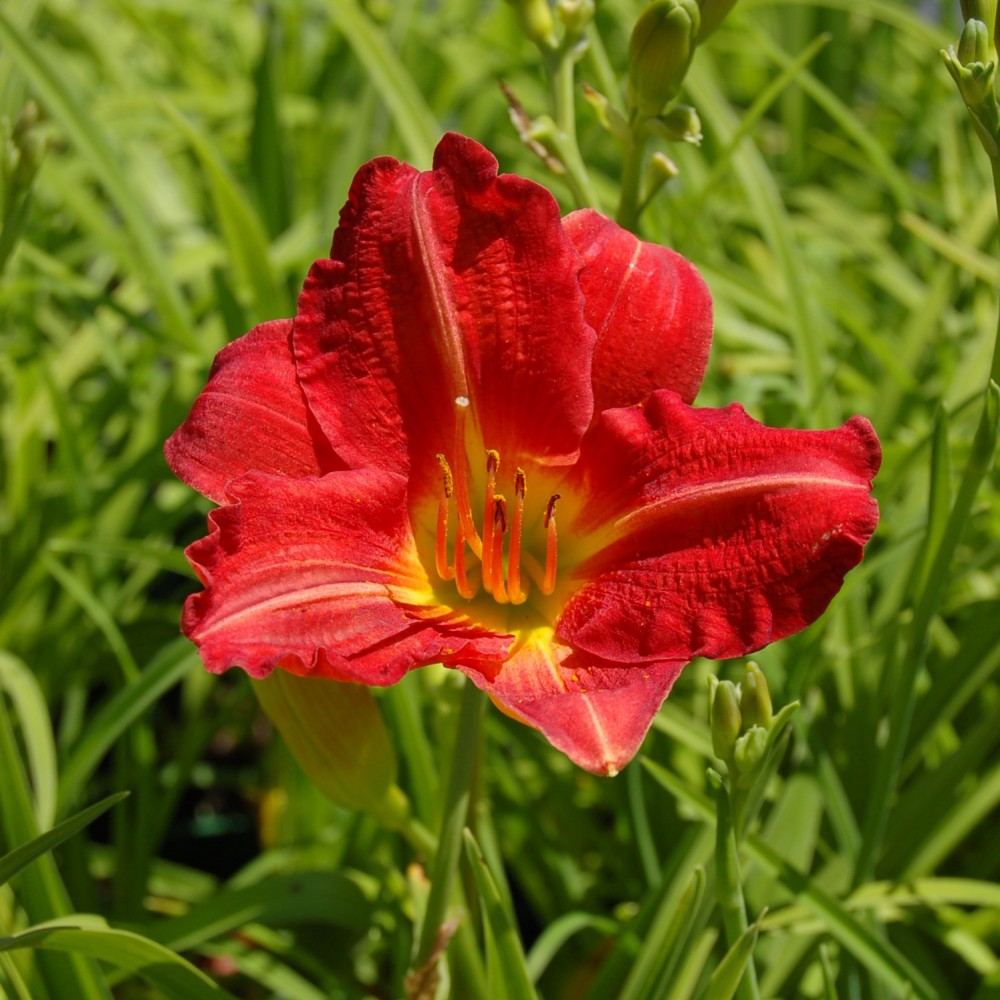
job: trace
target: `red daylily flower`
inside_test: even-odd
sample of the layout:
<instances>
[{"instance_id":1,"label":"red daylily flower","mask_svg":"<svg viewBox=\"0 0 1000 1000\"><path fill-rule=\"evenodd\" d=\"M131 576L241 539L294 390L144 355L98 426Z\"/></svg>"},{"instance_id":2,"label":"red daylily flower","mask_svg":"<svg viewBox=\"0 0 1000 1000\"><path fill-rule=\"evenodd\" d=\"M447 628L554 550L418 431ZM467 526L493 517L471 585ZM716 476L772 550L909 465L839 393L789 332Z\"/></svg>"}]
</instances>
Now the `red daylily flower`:
<instances>
[{"instance_id":1,"label":"red daylily flower","mask_svg":"<svg viewBox=\"0 0 1000 1000\"><path fill-rule=\"evenodd\" d=\"M877 506L869 494L881 453L871 425L860 416L829 432L764 428L737 406L693 409L711 339L711 301L695 268L671 250L643 242L591 210L561 219L552 195L528 179L498 174L495 158L472 140L450 134L441 141L429 173L385 157L364 165L353 183L329 257L313 264L293 319L265 323L222 350L190 415L165 445L168 462L179 477L221 506L209 514L210 534L186 550L205 588L185 604L182 626L212 672L238 665L258 679L277 669L373 685L390 685L414 667L439 662L462 671L507 713L537 728L574 761L595 773L614 774L631 758L681 669L692 657L738 657L803 628L821 615L877 525Z\"/></svg>"}]
</instances>

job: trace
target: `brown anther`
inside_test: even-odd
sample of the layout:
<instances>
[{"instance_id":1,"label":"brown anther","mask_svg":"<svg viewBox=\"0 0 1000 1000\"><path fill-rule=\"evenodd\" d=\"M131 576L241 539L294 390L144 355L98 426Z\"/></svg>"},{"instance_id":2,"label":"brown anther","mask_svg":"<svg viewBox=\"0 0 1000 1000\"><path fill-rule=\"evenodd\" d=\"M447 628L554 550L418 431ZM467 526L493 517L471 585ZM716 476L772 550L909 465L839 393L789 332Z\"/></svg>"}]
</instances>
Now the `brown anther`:
<instances>
[{"instance_id":1,"label":"brown anther","mask_svg":"<svg viewBox=\"0 0 1000 1000\"><path fill-rule=\"evenodd\" d=\"M556 502L561 498L561 494L553 494L550 498L547 505L544 517L544 527L548 527L550 521L554 516L555 512Z\"/></svg>"},{"instance_id":2,"label":"brown anther","mask_svg":"<svg viewBox=\"0 0 1000 1000\"><path fill-rule=\"evenodd\" d=\"M436 456L443 475L443 488L445 498L450 499L454 496L454 482L451 469L444 455L439 452Z\"/></svg>"},{"instance_id":3,"label":"brown anther","mask_svg":"<svg viewBox=\"0 0 1000 1000\"><path fill-rule=\"evenodd\" d=\"M507 502L503 495L497 494L494 498L493 525L494 531L498 531L501 535L507 531Z\"/></svg>"}]
</instances>

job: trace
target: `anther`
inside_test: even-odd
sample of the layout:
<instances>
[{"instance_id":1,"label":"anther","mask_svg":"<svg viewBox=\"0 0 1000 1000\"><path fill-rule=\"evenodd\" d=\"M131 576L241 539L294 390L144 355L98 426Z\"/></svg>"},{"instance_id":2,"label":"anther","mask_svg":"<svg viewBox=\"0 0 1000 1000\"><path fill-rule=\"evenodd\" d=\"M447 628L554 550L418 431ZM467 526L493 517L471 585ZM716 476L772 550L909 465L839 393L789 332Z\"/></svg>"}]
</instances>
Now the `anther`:
<instances>
[{"instance_id":1,"label":"anther","mask_svg":"<svg viewBox=\"0 0 1000 1000\"><path fill-rule=\"evenodd\" d=\"M435 546L435 561L437 573L442 580L452 580L455 574L454 570L449 564L447 553L449 518L449 511L454 490L451 470L443 454L437 454L437 459L442 471L442 484L439 500Z\"/></svg>"},{"instance_id":2,"label":"anther","mask_svg":"<svg viewBox=\"0 0 1000 1000\"><path fill-rule=\"evenodd\" d=\"M501 569L494 570L494 566L499 567L500 563L495 563L493 557L494 518L495 514L494 494L499 463L499 452L489 449L486 454L486 480L483 521L482 558L483 587L488 591L492 591L497 573L502 573Z\"/></svg>"},{"instance_id":3,"label":"anther","mask_svg":"<svg viewBox=\"0 0 1000 1000\"><path fill-rule=\"evenodd\" d=\"M506 603L508 599L503 575L502 556L503 536L507 529L507 504L504 496L497 494L494 499L492 519L492 549L491 564L493 568L492 586L488 588L492 591L495 600L499 603ZM484 575L484 588L488 587Z\"/></svg>"},{"instance_id":4,"label":"anther","mask_svg":"<svg viewBox=\"0 0 1000 1000\"><path fill-rule=\"evenodd\" d=\"M554 494L548 501L544 518L544 525L546 529L546 560L543 580L540 588L544 594L550 595L554 592L557 568L557 539L555 513L556 502L560 499L560 494Z\"/></svg>"},{"instance_id":5,"label":"anther","mask_svg":"<svg viewBox=\"0 0 1000 1000\"><path fill-rule=\"evenodd\" d=\"M524 504L526 488L524 471L518 467L515 478L515 498L508 552L507 588L511 604L522 604L527 596L522 590L520 578L520 554Z\"/></svg>"}]
</instances>

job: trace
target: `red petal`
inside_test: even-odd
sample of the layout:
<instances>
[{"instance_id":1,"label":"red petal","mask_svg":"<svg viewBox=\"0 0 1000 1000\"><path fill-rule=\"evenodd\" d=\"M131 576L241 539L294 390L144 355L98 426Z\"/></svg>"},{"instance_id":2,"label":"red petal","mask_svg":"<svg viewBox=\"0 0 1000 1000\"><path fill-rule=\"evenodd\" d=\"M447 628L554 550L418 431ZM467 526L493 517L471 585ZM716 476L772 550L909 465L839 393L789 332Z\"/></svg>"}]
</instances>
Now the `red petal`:
<instances>
[{"instance_id":1,"label":"red petal","mask_svg":"<svg viewBox=\"0 0 1000 1000\"><path fill-rule=\"evenodd\" d=\"M297 381L290 343L292 320L278 320L260 325L227 346L216 356L207 385L196 400L187 419L164 444L167 462L178 477L216 503L225 503L225 484L253 469L292 477L315 476L334 468L335 460L318 430L311 432L307 407Z\"/></svg>"},{"instance_id":2,"label":"red petal","mask_svg":"<svg viewBox=\"0 0 1000 1000\"><path fill-rule=\"evenodd\" d=\"M392 684L410 669L455 654L502 656L510 638L486 634L446 608L433 606L427 579L416 553L405 506L406 480L394 474L371 469L331 473L319 479L292 479L252 472L228 485L230 504L210 512L211 535L189 546L186 554L207 588L186 601L181 629L197 644L206 666L215 673L238 665L257 678L276 668L377 685Z\"/></svg>"},{"instance_id":3,"label":"red petal","mask_svg":"<svg viewBox=\"0 0 1000 1000\"><path fill-rule=\"evenodd\" d=\"M511 466L531 459L559 465L572 460L591 416L590 357L595 334L585 323L577 275L580 260L563 232L555 200L540 185L512 175L497 176L496 159L472 140L448 134L436 149L434 171L423 173L389 158L376 159L358 171L334 239L331 260L316 261L304 288L295 322L294 343L299 372L309 403L340 456L354 468L369 464L404 472L412 465L418 493L441 479L434 453L454 453L456 397L468 397L486 447L498 449Z\"/></svg>"},{"instance_id":4,"label":"red petal","mask_svg":"<svg viewBox=\"0 0 1000 1000\"><path fill-rule=\"evenodd\" d=\"M611 661L686 660L698 655L715 658L737 657L799 630L818 618L840 587L845 573L862 559L862 550L877 525L877 505L868 492L880 461L880 447L870 424L860 416L831 431L776 430L759 425L736 404L720 410L690 408L671 392L655 393L644 406L606 412L586 438L572 489L578 490L581 507L570 532L590 533L599 550L575 569L573 576L584 585L571 597L558 622L557 635L575 647Z\"/></svg>"},{"instance_id":5,"label":"red petal","mask_svg":"<svg viewBox=\"0 0 1000 1000\"><path fill-rule=\"evenodd\" d=\"M712 306L709 290L692 263L668 248L644 242L595 211L587 209L572 213L563 220L564 228L585 260L580 280L586 302L585 316L598 334L593 363L594 413L610 408L637 404L658 388L672 389L690 403L698 393L706 368L713 329Z\"/></svg>"},{"instance_id":6,"label":"red petal","mask_svg":"<svg viewBox=\"0 0 1000 1000\"><path fill-rule=\"evenodd\" d=\"M518 720L538 728L553 746L565 753L574 763L594 773L611 776L619 772L635 755L655 715L683 667L684 663L650 663L639 666L611 666L554 640L535 635L516 650L495 674L467 667L461 668L477 686L485 690L499 707Z\"/></svg>"}]
</instances>

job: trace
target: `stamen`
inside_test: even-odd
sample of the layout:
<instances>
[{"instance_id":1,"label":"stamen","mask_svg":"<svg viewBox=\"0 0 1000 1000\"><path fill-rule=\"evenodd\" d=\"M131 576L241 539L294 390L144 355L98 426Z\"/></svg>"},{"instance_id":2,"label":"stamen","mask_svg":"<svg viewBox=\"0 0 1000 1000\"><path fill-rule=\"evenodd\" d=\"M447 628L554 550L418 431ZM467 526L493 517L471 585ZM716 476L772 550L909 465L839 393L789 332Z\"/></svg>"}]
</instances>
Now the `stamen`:
<instances>
[{"instance_id":1,"label":"stamen","mask_svg":"<svg viewBox=\"0 0 1000 1000\"><path fill-rule=\"evenodd\" d=\"M458 515L465 539L476 556L482 559L482 542L473 523L468 491L465 425L470 400L463 395L455 398L456 411L454 457L456 464L454 482L454 493Z\"/></svg>"},{"instance_id":2,"label":"stamen","mask_svg":"<svg viewBox=\"0 0 1000 1000\"><path fill-rule=\"evenodd\" d=\"M461 523L456 528L455 558L454 575L456 588L461 596L466 599L471 599L476 595L478 587L470 585L467 575L465 563L465 545L466 541Z\"/></svg>"},{"instance_id":3,"label":"stamen","mask_svg":"<svg viewBox=\"0 0 1000 1000\"><path fill-rule=\"evenodd\" d=\"M545 570L543 580L540 588L544 594L550 595L554 592L557 568L557 539L555 515L556 502L560 499L560 494L554 494L548 501L544 519L547 537Z\"/></svg>"},{"instance_id":4,"label":"stamen","mask_svg":"<svg viewBox=\"0 0 1000 1000\"><path fill-rule=\"evenodd\" d=\"M524 471L518 467L515 478L515 501L508 552L507 588L510 600L515 605L523 603L527 596L521 588L520 571L521 541L524 503L526 486Z\"/></svg>"},{"instance_id":5,"label":"stamen","mask_svg":"<svg viewBox=\"0 0 1000 1000\"><path fill-rule=\"evenodd\" d=\"M449 518L449 511L454 490L451 470L443 454L437 454L437 459L442 471L442 486L439 502L436 533L435 556L436 569L440 578L444 580L450 580L454 578L455 572L448 562L447 551Z\"/></svg>"},{"instance_id":6,"label":"stamen","mask_svg":"<svg viewBox=\"0 0 1000 1000\"><path fill-rule=\"evenodd\" d=\"M499 494L495 496L492 523L492 550L491 563L494 571L491 590L495 600L499 603L507 603L508 599L502 569L502 556L503 536L507 528L507 505L505 497Z\"/></svg>"},{"instance_id":7,"label":"stamen","mask_svg":"<svg viewBox=\"0 0 1000 1000\"><path fill-rule=\"evenodd\" d=\"M495 513L494 494L499 463L499 453L493 449L486 452L487 468L483 522L482 559L482 573L484 590L493 591L496 573L493 566L501 564L494 564L493 553L494 519Z\"/></svg>"}]
</instances>

